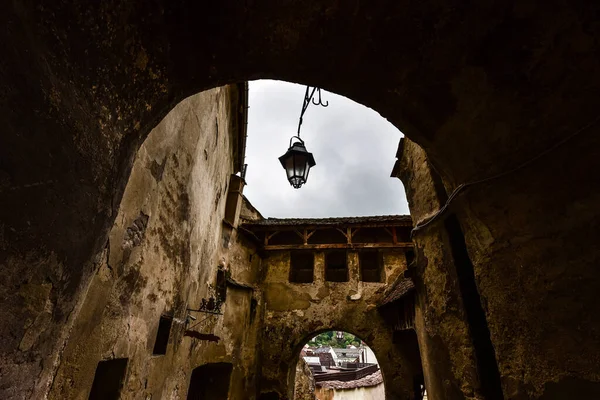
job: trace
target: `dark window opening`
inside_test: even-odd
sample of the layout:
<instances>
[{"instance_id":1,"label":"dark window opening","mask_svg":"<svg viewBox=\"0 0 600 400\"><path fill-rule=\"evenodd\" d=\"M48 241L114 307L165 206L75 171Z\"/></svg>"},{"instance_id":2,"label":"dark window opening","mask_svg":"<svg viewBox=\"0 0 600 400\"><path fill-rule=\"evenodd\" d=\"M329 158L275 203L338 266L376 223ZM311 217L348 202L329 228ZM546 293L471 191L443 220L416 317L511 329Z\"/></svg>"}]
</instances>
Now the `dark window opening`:
<instances>
[{"instance_id":1,"label":"dark window opening","mask_svg":"<svg viewBox=\"0 0 600 400\"><path fill-rule=\"evenodd\" d=\"M256 316L257 310L258 302L256 299L252 298L250 304L250 323L251 325L254 321Z\"/></svg>"},{"instance_id":2,"label":"dark window opening","mask_svg":"<svg viewBox=\"0 0 600 400\"><path fill-rule=\"evenodd\" d=\"M361 275L361 280L365 282L382 282L383 258L383 254L378 251L363 251L359 253L359 260Z\"/></svg>"},{"instance_id":3,"label":"dark window opening","mask_svg":"<svg viewBox=\"0 0 600 400\"><path fill-rule=\"evenodd\" d=\"M119 359L115 359L102 361L98 363L89 397L90 400L118 400L124 382L128 360L127 358L123 358Z\"/></svg>"},{"instance_id":4,"label":"dark window opening","mask_svg":"<svg viewBox=\"0 0 600 400\"><path fill-rule=\"evenodd\" d=\"M347 238L343 233L336 229L316 229L312 234L308 240L308 244L347 244Z\"/></svg>"},{"instance_id":5,"label":"dark window opening","mask_svg":"<svg viewBox=\"0 0 600 400\"><path fill-rule=\"evenodd\" d=\"M266 393L261 393L259 400L279 400L280 398L280 396L275 392L268 392Z\"/></svg>"},{"instance_id":6,"label":"dark window opening","mask_svg":"<svg viewBox=\"0 0 600 400\"><path fill-rule=\"evenodd\" d=\"M216 284L216 296L223 304L226 300L227 294L227 282L226 273L223 269L218 269L217 273Z\"/></svg>"},{"instance_id":7,"label":"dark window opening","mask_svg":"<svg viewBox=\"0 0 600 400\"><path fill-rule=\"evenodd\" d=\"M412 227L397 227L395 228L396 232L397 240L399 242L412 242L411 235L411 233Z\"/></svg>"},{"instance_id":8,"label":"dark window opening","mask_svg":"<svg viewBox=\"0 0 600 400\"><path fill-rule=\"evenodd\" d=\"M393 237L389 230L381 227L377 228L373 227L365 227L357 230L354 234L352 238L352 243L393 243Z\"/></svg>"},{"instance_id":9,"label":"dark window opening","mask_svg":"<svg viewBox=\"0 0 600 400\"><path fill-rule=\"evenodd\" d=\"M417 374L419 375L413 377L413 381L414 397L415 400L422 400L424 397L426 391L425 388L425 384L423 374Z\"/></svg>"},{"instance_id":10,"label":"dark window opening","mask_svg":"<svg viewBox=\"0 0 600 400\"><path fill-rule=\"evenodd\" d=\"M292 230L284 231L286 230L277 232L273 236L273 232L269 233L269 232L265 233L268 235L272 235L268 241L268 245L287 245L296 244L301 245L305 242L302 236L298 234L298 232Z\"/></svg>"},{"instance_id":11,"label":"dark window opening","mask_svg":"<svg viewBox=\"0 0 600 400\"><path fill-rule=\"evenodd\" d=\"M413 250L407 250L405 253L405 255L407 267L408 269L415 260L415 254Z\"/></svg>"},{"instance_id":12,"label":"dark window opening","mask_svg":"<svg viewBox=\"0 0 600 400\"><path fill-rule=\"evenodd\" d=\"M337 282L348 282L348 277L347 256L346 251L333 251L326 253L325 258L325 277L326 281Z\"/></svg>"},{"instance_id":13,"label":"dark window opening","mask_svg":"<svg viewBox=\"0 0 600 400\"><path fill-rule=\"evenodd\" d=\"M156 338L153 351L153 355L165 355L166 353L171 329L172 325L172 318L168 316L161 316L160 319Z\"/></svg>"},{"instance_id":14,"label":"dark window opening","mask_svg":"<svg viewBox=\"0 0 600 400\"><path fill-rule=\"evenodd\" d=\"M231 373L233 367L231 363L213 363L203 365L194 369L191 378L187 398L189 400L227 400L228 398Z\"/></svg>"},{"instance_id":15,"label":"dark window opening","mask_svg":"<svg viewBox=\"0 0 600 400\"><path fill-rule=\"evenodd\" d=\"M313 283L314 267L314 254L311 252L296 251L290 253L290 270L289 281L293 283Z\"/></svg>"}]
</instances>

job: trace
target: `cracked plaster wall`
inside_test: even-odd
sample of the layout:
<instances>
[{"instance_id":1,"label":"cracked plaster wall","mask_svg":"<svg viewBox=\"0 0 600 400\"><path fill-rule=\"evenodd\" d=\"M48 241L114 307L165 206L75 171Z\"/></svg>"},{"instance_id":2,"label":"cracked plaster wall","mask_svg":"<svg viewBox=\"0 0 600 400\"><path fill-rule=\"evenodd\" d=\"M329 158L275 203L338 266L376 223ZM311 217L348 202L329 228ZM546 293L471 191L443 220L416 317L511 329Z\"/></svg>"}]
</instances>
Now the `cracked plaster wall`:
<instances>
[{"instance_id":1,"label":"cracked plaster wall","mask_svg":"<svg viewBox=\"0 0 600 400\"><path fill-rule=\"evenodd\" d=\"M105 256L95 273L66 342L49 394L50 399L87 399L98 361L115 358L129 358L121 399L173 399L186 397L191 372L196 367L207 362L230 362L234 365L231 390L233 398L249 398L244 393L254 385L256 331L260 318L250 322L252 290L229 287L223 316L212 316L192 330L213 333L222 340L216 343L184 337L187 308L198 308L201 297L208 297L207 283L214 284L218 265L227 268L231 276L238 281L250 280L258 264L250 262L249 247L239 245L235 234L231 239L231 252L223 247L221 230L229 179L233 171L232 144L238 133L231 131L229 105L237 89L235 85L210 90L186 99L174 108L150 134L139 151L105 250ZM173 316L173 322L166 355L152 355L160 315ZM208 315L200 313L191 313L198 319L187 324L188 329Z\"/></svg>"},{"instance_id":2,"label":"cracked plaster wall","mask_svg":"<svg viewBox=\"0 0 600 400\"><path fill-rule=\"evenodd\" d=\"M590 186L583 182L585 159L577 156L596 139L594 135L583 135L516 172L495 180L470 187L455 199L447 214L455 213L463 230L468 254L473 263L474 275L500 374L502 396L507 399L540 399L597 398L600 394L600 343L598 314L590 311L600 282L593 266L597 264L598 252L586 250L593 235L597 205L590 194ZM413 236L417 257L416 286L419 294L416 320L428 392L440 399L481 398L481 388L477 378L476 360L457 284L456 267L449 250L448 233L441 218ZM416 144L404 139L400 176L405 185L412 216L416 222L429 217L442 206L445 200L442 195L451 185L446 181L436 189L435 174L424 151ZM572 178L560 180L550 170L566 174Z\"/></svg>"},{"instance_id":3,"label":"cracked plaster wall","mask_svg":"<svg viewBox=\"0 0 600 400\"><path fill-rule=\"evenodd\" d=\"M413 374L403 354L402 344L393 344L391 327L385 323L377 308L386 287L406 269L406 259L403 251L389 250L384 252L384 281L380 283L359 282L358 253L348 251L349 282L328 282L324 280L324 252L315 251L314 283L298 284L289 282L290 252L282 251L269 252L263 261L265 277L261 285L264 291L265 307L264 331L262 338L262 392L277 392L282 398L292 398L295 370L301 347L315 334L329 330L342 330L356 335L365 341L374 351L381 367L386 385L387 395L390 400L410 398Z\"/></svg>"}]
</instances>

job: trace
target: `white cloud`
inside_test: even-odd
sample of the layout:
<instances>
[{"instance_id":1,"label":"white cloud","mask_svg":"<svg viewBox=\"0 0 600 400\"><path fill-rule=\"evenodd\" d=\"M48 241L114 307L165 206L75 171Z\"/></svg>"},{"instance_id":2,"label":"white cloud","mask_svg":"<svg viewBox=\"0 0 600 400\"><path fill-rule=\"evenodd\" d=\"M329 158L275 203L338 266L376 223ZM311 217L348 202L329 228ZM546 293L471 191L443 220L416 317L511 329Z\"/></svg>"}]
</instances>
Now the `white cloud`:
<instances>
[{"instance_id":1,"label":"white cloud","mask_svg":"<svg viewBox=\"0 0 600 400\"><path fill-rule=\"evenodd\" d=\"M305 86L276 81L250 81L248 135L246 155L247 171L245 195L264 216L275 217L319 217L409 214L403 186L399 180L389 176L395 161L396 149L402 133L376 112L344 97L323 91L323 101L330 102L327 108L310 105L304 117L301 134L308 151L312 152L317 164L311 171L308 181L301 189L294 189L288 183L285 173L277 158L287 151L291 136L296 134L299 115L304 97Z\"/></svg>"}]
</instances>

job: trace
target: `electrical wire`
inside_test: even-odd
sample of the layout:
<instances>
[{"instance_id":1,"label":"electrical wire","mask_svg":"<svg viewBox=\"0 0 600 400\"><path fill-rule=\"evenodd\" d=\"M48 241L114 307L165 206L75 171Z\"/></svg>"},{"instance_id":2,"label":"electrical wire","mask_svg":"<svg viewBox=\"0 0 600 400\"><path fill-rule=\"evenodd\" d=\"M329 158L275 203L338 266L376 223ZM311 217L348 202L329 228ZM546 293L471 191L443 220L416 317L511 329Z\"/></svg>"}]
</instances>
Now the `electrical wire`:
<instances>
[{"instance_id":1,"label":"electrical wire","mask_svg":"<svg viewBox=\"0 0 600 400\"><path fill-rule=\"evenodd\" d=\"M488 177L473 181L464 183L459 185L455 189L450 195L445 203L435 214L424 221L418 223L411 231L411 239L417 231L419 231L431 224L445 213L453 200L463 191L467 188L471 186L477 185L498 179L514 173L524 168L550 153L563 145L578 135L589 129L600 122L600 115L591 122L585 125L570 135L559 141L544 151L532 158L511 169Z\"/></svg>"}]
</instances>

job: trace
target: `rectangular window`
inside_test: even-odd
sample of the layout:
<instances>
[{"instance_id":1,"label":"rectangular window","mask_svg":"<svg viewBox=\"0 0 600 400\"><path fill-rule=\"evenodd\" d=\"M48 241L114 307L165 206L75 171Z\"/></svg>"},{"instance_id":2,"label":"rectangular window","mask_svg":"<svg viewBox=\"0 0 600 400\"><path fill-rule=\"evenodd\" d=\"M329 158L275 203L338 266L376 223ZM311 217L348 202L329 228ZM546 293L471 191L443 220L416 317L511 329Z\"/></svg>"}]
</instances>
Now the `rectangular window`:
<instances>
[{"instance_id":1,"label":"rectangular window","mask_svg":"<svg viewBox=\"0 0 600 400\"><path fill-rule=\"evenodd\" d=\"M172 318L167 316L161 316L160 319L157 334L153 351L153 355L164 355L166 354L172 323Z\"/></svg>"},{"instance_id":2,"label":"rectangular window","mask_svg":"<svg viewBox=\"0 0 600 400\"><path fill-rule=\"evenodd\" d=\"M124 382L128 360L127 358L123 358L119 359L115 359L102 361L98 363L89 397L89 400L118 400Z\"/></svg>"},{"instance_id":3,"label":"rectangular window","mask_svg":"<svg viewBox=\"0 0 600 400\"><path fill-rule=\"evenodd\" d=\"M333 251L325 253L325 280L333 282L348 282L347 254L345 250L343 251Z\"/></svg>"},{"instance_id":4,"label":"rectangular window","mask_svg":"<svg viewBox=\"0 0 600 400\"><path fill-rule=\"evenodd\" d=\"M361 280L365 282L382 282L383 256L381 252L377 251L361 251L359 254L359 260L361 275Z\"/></svg>"},{"instance_id":5,"label":"rectangular window","mask_svg":"<svg viewBox=\"0 0 600 400\"><path fill-rule=\"evenodd\" d=\"M290 253L290 270L289 281L293 283L313 283L314 267L314 255L312 252L302 251L295 251Z\"/></svg>"}]
</instances>

